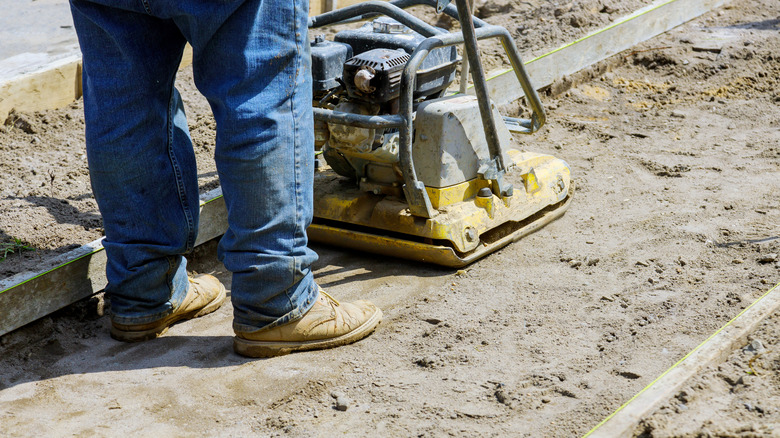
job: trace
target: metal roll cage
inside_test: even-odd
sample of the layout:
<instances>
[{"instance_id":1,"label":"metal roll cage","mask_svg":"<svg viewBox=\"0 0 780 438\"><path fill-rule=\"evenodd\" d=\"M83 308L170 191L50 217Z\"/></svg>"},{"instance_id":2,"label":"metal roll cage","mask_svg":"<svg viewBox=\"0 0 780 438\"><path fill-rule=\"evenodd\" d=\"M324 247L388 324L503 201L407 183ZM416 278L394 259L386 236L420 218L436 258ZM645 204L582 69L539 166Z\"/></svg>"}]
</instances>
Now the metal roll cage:
<instances>
[{"instance_id":1,"label":"metal roll cage","mask_svg":"<svg viewBox=\"0 0 780 438\"><path fill-rule=\"evenodd\" d=\"M466 0L456 0L457 8L450 5L448 0L395 0L388 2L372 0L322 14L309 19L309 29L343 22L366 19L385 14L426 37L412 54L402 73L399 115L362 115L335 111L323 108L313 108L315 120L367 128L399 128L399 163L404 175L404 192L412 215L431 219L437 212L433 209L424 184L417 179L412 156L413 123L415 118L413 94L416 84L418 68L432 49L463 44L471 67L471 73L482 119L491 159L481 163L480 174L483 178L494 181L493 188L495 194L501 197L512 196L512 186L503 181L505 166L491 109L485 76L482 68L476 41L482 39L499 38L532 111L530 119L505 118L515 127L514 131L530 134L538 130L545 123L545 114L538 96L531 83L514 41L508 31L502 27L488 24L471 14ZM429 5L461 22L461 32L446 32L428 24L403 9L415 5Z\"/></svg>"}]
</instances>

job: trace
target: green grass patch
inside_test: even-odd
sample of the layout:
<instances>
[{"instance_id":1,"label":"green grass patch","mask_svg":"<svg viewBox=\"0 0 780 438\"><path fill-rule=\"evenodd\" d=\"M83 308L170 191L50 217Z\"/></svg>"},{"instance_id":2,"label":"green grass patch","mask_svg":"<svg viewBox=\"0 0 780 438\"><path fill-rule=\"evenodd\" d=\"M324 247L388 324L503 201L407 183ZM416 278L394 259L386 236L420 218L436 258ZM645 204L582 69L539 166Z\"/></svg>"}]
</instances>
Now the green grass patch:
<instances>
[{"instance_id":1,"label":"green grass patch","mask_svg":"<svg viewBox=\"0 0 780 438\"><path fill-rule=\"evenodd\" d=\"M27 245L17 238L11 238L11 242L6 242L0 243L0 262L4 261L10 254L16 253L20 253L23 251L35 251L35 248Z\"/></svg>"}]
</instances>

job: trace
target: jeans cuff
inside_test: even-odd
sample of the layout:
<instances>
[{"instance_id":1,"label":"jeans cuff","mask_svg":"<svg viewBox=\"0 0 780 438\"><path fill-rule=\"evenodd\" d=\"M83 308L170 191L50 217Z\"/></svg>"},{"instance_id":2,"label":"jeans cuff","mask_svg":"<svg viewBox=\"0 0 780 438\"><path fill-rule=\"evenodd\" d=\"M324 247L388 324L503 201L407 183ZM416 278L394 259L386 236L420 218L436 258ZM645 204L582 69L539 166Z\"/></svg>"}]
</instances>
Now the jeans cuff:
<instances>
[{"instance_id":1,"label":"jeans cuff","mask_svg":"<svg viewBox=\"0 0 780 438\"><path fill-rule=\"evenodd\" d=\"M118 324L129 325L146 324L160 320L172 314L176 309L182 305L189 291L190 286L189 279L185 271L184 280L180 280L181 275L176 275L173 284L173 292L170 299L164 305L166 309L149 315L137 316L128 315L120 316L112 312L111 317L111 321Z\"/></svg>"},{"instance_id":2,"label":"jeans cuff","mask_svg":"<svg viewBox=\"0 0 780 438\"><path fill-rule=\"evenodd\" d=\"M311 308L319 297L319 287L312 281L312 286L305 300L295 308L289 312L273 321L264 325L261 323L242 323L235 321L233 323L234 332L247 333L255 333L260 331L269 330L273 328L302 318Z\"/></svg>"}]
</instances>

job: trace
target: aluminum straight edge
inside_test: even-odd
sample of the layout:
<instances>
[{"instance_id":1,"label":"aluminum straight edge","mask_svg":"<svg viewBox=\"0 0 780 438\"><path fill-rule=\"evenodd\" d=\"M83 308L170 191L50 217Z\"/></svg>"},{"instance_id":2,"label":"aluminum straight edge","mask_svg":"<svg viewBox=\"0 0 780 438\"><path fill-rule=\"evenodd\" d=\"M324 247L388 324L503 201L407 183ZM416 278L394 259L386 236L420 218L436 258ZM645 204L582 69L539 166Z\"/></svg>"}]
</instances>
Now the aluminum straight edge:
<instances>
[{"instance_id":1,"label":"aluminum straight edge","mask_svg":"<svg viewBox=\"0 0 780 438\"><path fill-rule=\"evenodd\" d=\"M88 297L104 289L107 284L105 272L106 257L101 238L81 247L52 259L48 264L50 268L34 273L23 273L0 281L0 336L84 298ZM195 245L199 245L223 234L227 228L227 215L220 188L201 195L199 235Z\"/></svg>"},{"instance_id":2,"label":"aluminum straight edge","mask_svg":"<svg viewBox=\"0 0 780 438\"><path fill-rule=\"evenodd\" d=\"M656 36L725 4L727 0L659 0L629 15L619 19L606 27L591 33L571 43L524 63L534 88L538 90L548 86L567 75L572 74ZM514 72L510 69L492 77L488 81L491 99L498 104L510 103L524 95ZM472 86L467 93L475 94Z\"/></svg>"},{"instance_id":3,"label":"aluminum straight edge","mask_svg":"<svg viewBox=\"0 0 780 438\"><path fill-rule=\"evenodd\" d=\"M689 379L699 374L710 365L719 363L726 359L732 351L745 343L748 336L757 329L758 325L768 317L780 309L780 283L768 291L660 376L608 417L591 430L585 437L598 438L633 436L634 431L641 421L651 414L663 403L675 395Z\"/></svg>"}]
</instances>

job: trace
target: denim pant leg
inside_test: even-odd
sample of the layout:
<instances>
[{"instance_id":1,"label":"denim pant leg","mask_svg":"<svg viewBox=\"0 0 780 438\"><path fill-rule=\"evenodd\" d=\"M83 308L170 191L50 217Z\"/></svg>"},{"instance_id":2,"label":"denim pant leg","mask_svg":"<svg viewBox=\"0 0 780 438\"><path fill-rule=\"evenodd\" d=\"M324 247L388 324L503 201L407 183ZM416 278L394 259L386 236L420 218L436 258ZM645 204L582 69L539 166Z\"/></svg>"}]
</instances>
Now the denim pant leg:
<instances>
[{"instance_id":1,"label":"denim pant leg","mask_svg":"<svg viewBox=\"0 0 780 438\"><path fill-rule=\"evenodd\" d=\"M277 325L299 318L313 305L319 293L310 269L317 256L307 245L306 229L311 223L313 211L313 172L314 150L310 60L307 30L308 0L249 0L244 2L210 34L201 23L208 21L208 17L195 17L196 27L186 20L179 22L194 49L194 72L196 84L211 104L217 123L216 162L227 209L229 227L219 246L219 258L233 275L231 296L234 308L234 330L248 332ZM209 17L219 16L211 9Z\"/></svg>"},{"instance_id":2,"label":"denim pant leg","mask_svg":"<svg viewBox=\"0 0 780 438\"><path fill-rule=\"evenodd\" d=\"M192 249L196 237L199 205L196 166L181 100L173 84L185 42L181 33L170 20L161 20L142 13L103 6L83 0L72 0L71 8L83 56L83 79L87 153L93 190L102 215L106 237L103 243L108 257L106 290L111 298L114 321L131 324L154 321L167 315L181 302L187 291L186 260L180 255ZM112 3L137 6L142 3L126 0Z\"/></svg>"}]
</instances>

